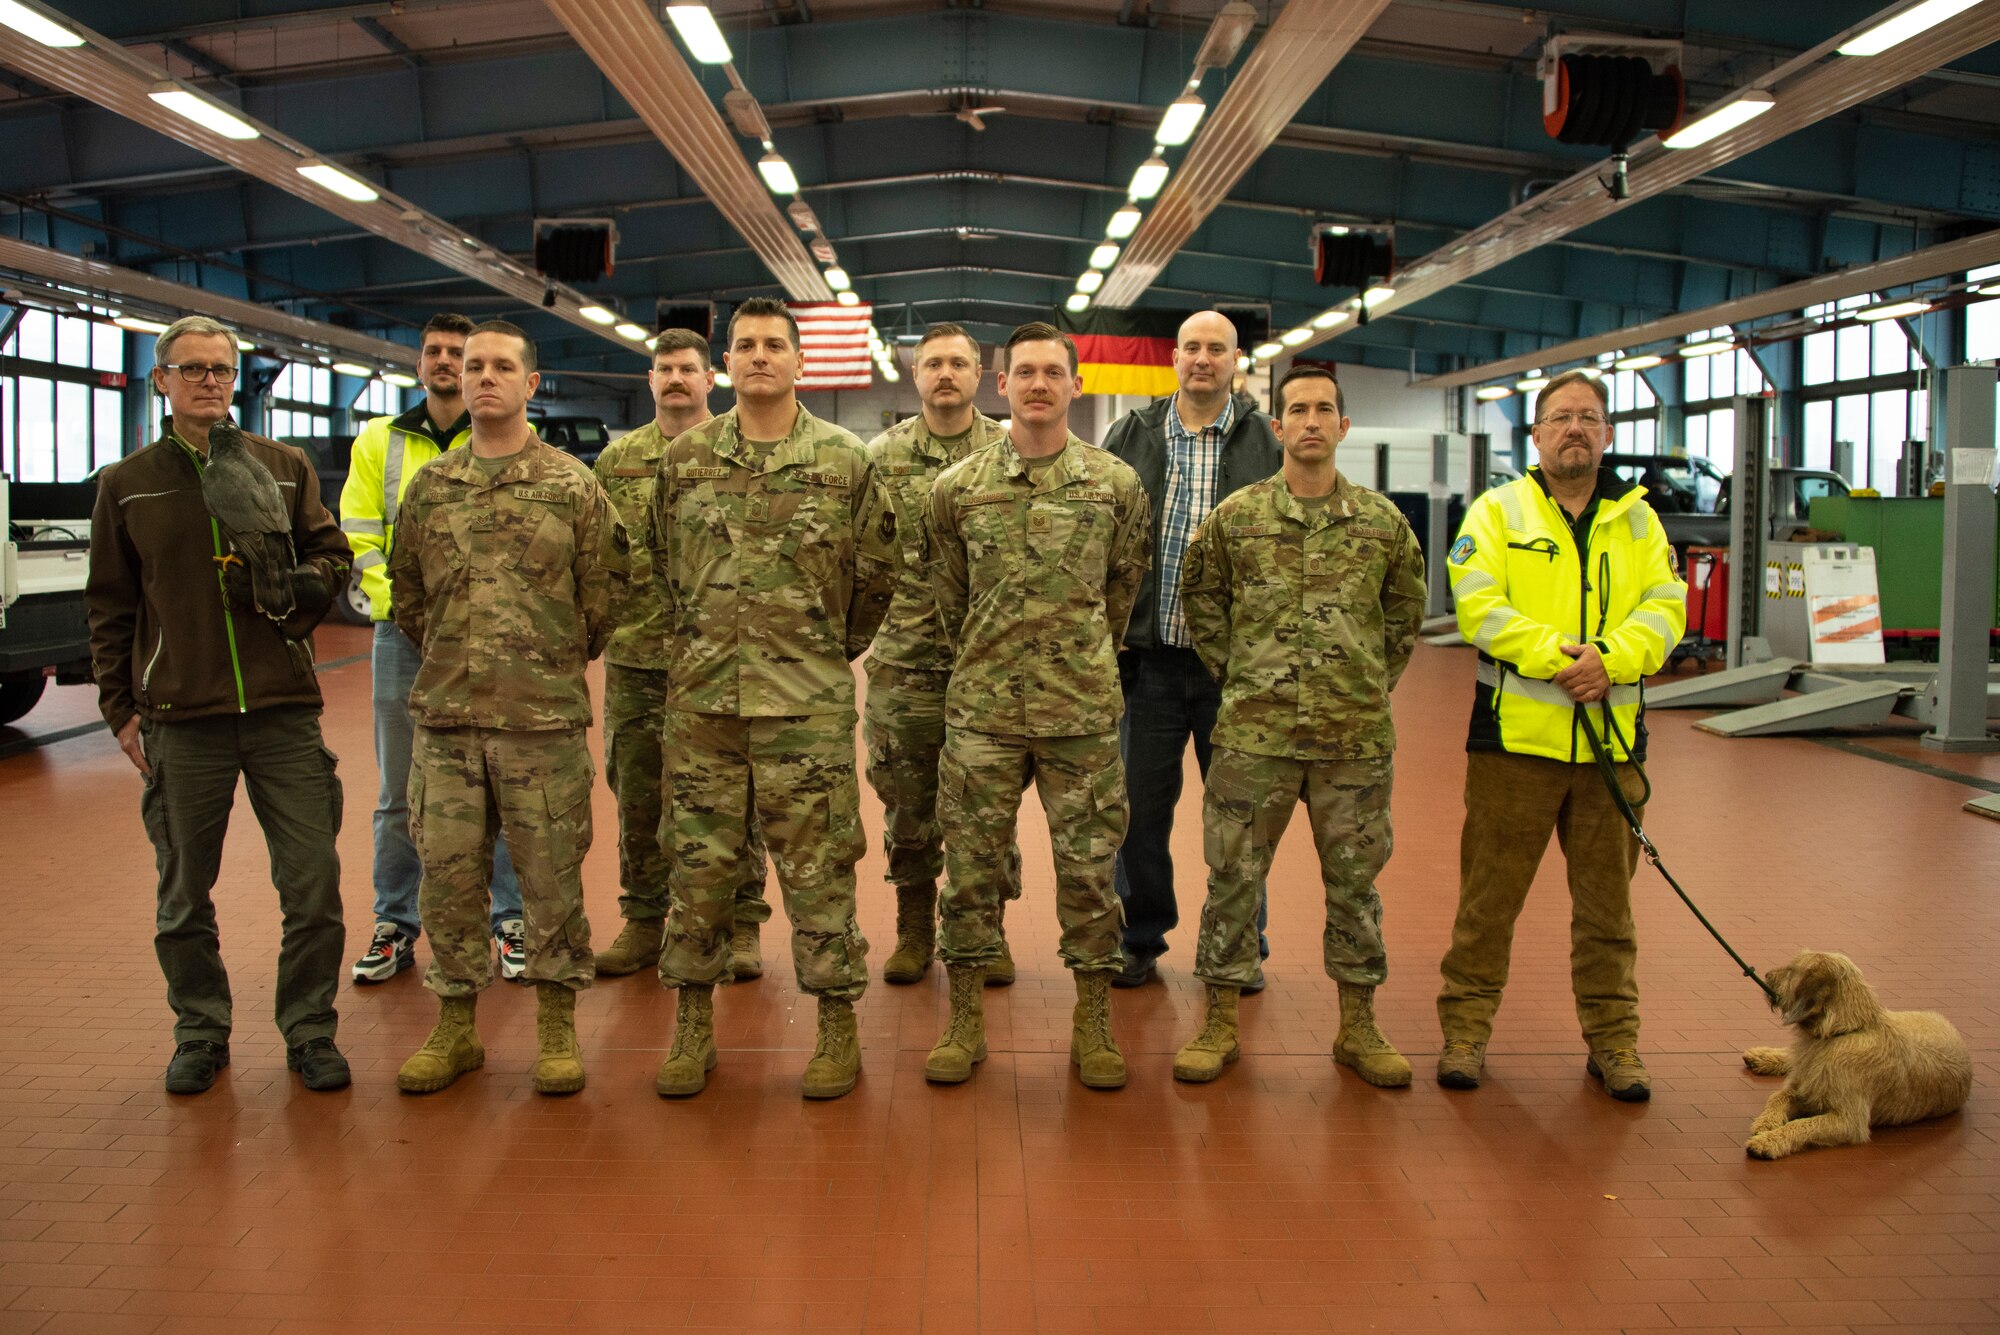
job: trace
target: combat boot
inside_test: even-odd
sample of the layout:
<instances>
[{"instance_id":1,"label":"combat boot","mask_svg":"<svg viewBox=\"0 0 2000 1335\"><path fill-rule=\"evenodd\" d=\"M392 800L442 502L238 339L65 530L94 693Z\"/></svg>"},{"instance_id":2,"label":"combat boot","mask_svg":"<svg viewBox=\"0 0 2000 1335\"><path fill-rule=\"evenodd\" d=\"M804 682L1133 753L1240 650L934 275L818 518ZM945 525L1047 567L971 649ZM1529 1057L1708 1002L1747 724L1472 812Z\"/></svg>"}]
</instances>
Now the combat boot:
<instances>
[{"instance_id":1,"label":"combat boot","mask_svg":"<svg viewBox=\"0 0 2000 1335\"><path fill-rule=\"evenodd\" d=\"M1482 1077L1485 1043L1459 1038L1447 1038L1438 1059L1436 1079L1441 1086L1452 1089L1469 1090L1478 1088Z\"/></svg>"},{"instance_id":2,"label":"combat boot","mask_svg":"<svg viewBox=\"0 0 2000 1335\"><path fill-rule=\"evenodd\" d=\"M410 1093L425 1093L438 1091L453 1083L459 1076L482 1067L485 1054L475 1028L474 1020L476 996L441 997L439 1020L422 1047L403 1064L397 1075L398 1089Z\"/></svg>"},{"instance_id":3,"label":"combat boot","mask_svg":"<svg viewBox=\"0 0 2000 1335\"><path fill-rule=\"evenodd\" d=\"M1647 1101L1651 1095L1650 1076L1634 1048L1594 1049L1587 1060L1587 1073L1601 1080L1606 1093L1615 1099L1628 1102Z\"/></svg>"},{"instance_id":4,"label":"combat boot","mask_svg":"<svg viewBox=\"0 0 2000 1335\"><path fill-rule=\"evenodd\" d=\"M731 968L735 980L742 981L759 978L763 972L760 938L760 922L740 920L735 923L730 944Z\"/></svg>"},{"instance_id":5,"label":"combat boot","mask_svg":"<svg viewBox=\"0 0 2000 1335\"><path fill-rule=\"evenodd\" d=\"M802 1076L802 1095L809 1099L829 1099L839 1097L854 1089L860 1069L860 1055L855 1011L851 1000L821 996L818 1002L818 1030L816 1048Z\"/></svg>"},{"instance_id":6,"label":"combat boot","mask_svg":"<svg viewBox=\"0 0 2000 1335\"><path fill-rule=\"evenodd\" d=\"M1203 1029L1177 1053L1173 1067L1174 1079L1199 1083L1217 1080L1228 1066L1239 1060L1238 1009L1239 987L1232 985L1208 984L1207 989L1207 1011Z\"/></svg>"},{"instance_id":7,"label":"combat boot","mask_svg":"<svg viewBox=\"0 0 2000 1335\"><path fill-rule=\"evenodd\" d=\"M974 1065L988 1056L984 1028L982 990L985 970L980 965L949 965L946 969L950 993L950 1011L947 1029L930 1052L925 1065L926 1080L939 1083L962 1083L971 1077Z\"/></svg>"},{"instance_id":8,"label":"combat boot","mask_svg":"<svg viewBox=\"0 0 2000 1335\"><path fill-rule=\"evenodd\" d=\"M1332 1054L1336 1063L1352 1067L1368 1083L1381 1087L1405 1087L1411 1083L1413 1069L1379 1030L1373 1012L1374 986L1342 982L1338 983L1341 1012L1341 1027Z\"/></svg>"},{"instance_id":9,"label":"combat boot","mask_svg":"<svg viewBox=\"0 0 2000 1335\"><path fill-rule=\"evenodd\" d=\"M538 999L537 1035L538 1054L533 1073L534 1088L541 1094L566 1094L581 1091L586 1081L574 1023L575 991L559 983L541 981L536 984Z\"/></svg>"},{"instance_id":10,"label":"combat boot","mask_svg":"<svg viewBox=\"0 0 2000 1335\"><path fill-rule=\"evenodd\" d=\"M595 956L595 971L600 976L625 976L657 963L662 950L665 928L664 918L628 920L610 947Z\"/></svg>"},{"instance_id":11,"label":"combat boot","mask_svg":"<svg viewBox=\"0 0 2000 1335\"><path fill-rule=\"evenodd\" d=\"M1016 981L1016 966L1004 934L1004 902L1000 911L999 927L1001 934L999 959L986 966L984 986L991 987L1011 986Z\"/></svg>"},{"instance_id":12,"label":"combat boot","mask_svg":"<svg viewBox=\"0 0 2000 1335\"><path fill-rule=\"evenodd\" d=\"M925 976L934 954L936 938L936 887L934 881L916 885L897 886L897 945L884 966L883 977L887 983L902 985L917 983Z\"/></svg>"},{"instance_id":13,"label":"combat boot","mask_svg":"<svg viewBox=\"0 0 2000 1335\"><path fill-rule=\"evenodd\" d=\"M1071 1061L1079 1066L1081 1082L1090 1088L1115 1089L1125 1086L1127 1074L1125 1061L1110 1032L1108 1005L1111 972L1089 971L1075 974L1077 998L1074 1009Z\"/></svg>"},{"instance_id":14,"label":"combat boot","mask_svg":"<svg viewBox=\"0 0 2000 1335\"><path fill-rule=\"evenodd\" d=\"M713 987L706 985L684 984L679 988L674 1036L670 1050L656 1077L655 1091L663 1097L682 1097L699 1093L705 1088L706 1075L717 1063L713 1029Z\"/></svg>"}]
</instances>

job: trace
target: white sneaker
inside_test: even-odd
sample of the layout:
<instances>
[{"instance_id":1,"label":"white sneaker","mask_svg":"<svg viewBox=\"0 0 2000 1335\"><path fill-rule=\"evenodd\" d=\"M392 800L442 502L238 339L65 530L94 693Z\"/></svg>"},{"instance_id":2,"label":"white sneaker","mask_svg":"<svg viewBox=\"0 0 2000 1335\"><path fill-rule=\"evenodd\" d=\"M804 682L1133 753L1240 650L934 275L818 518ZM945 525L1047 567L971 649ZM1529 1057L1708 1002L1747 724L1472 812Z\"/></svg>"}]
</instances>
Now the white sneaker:
<instances>
[{"instance_id":1,"label":"white sneaker","mask_svg":"<svg viewBox=\"0 0 2000 1335\"><path fill-rule=\"evenodd\" d=\"M522 977L526 966L526 958L524 934L524 921L520 918L503 919L493 937L498 947L499 975L504 980L517 980Z\"/></svg>"},{"instance_id":2,"label":"white sneaker","mask_svg":"<svg viewBox=\"0 0 2000 1335\"><path fill-rule=\"evenodd\" d=\"M357 983L372 983L385 981L414 963L414 943L392 923L377 922L369 948L352 966L352 978Z\"/></svg>"}]
</instances>

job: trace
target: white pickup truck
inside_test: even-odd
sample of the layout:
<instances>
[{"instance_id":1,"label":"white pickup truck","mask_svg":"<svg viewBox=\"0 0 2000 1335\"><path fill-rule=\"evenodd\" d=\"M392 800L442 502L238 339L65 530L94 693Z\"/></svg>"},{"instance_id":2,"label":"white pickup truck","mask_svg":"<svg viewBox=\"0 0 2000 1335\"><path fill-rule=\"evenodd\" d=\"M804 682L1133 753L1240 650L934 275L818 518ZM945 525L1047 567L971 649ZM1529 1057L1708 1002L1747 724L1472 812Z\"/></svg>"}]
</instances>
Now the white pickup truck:
<instances>
[{"instance_id":1,"label":"white pickup truck","mask_svg":"<svg viewBox=\"0 0 2000 1335\"><path fill-rule=\"evenodd\" d=\"M0 475L0 726L19 720L39 701L51 676L60 684L86 683L92 679L84 594L95 483L17 484Z\"/></svg>"}]
</instances>

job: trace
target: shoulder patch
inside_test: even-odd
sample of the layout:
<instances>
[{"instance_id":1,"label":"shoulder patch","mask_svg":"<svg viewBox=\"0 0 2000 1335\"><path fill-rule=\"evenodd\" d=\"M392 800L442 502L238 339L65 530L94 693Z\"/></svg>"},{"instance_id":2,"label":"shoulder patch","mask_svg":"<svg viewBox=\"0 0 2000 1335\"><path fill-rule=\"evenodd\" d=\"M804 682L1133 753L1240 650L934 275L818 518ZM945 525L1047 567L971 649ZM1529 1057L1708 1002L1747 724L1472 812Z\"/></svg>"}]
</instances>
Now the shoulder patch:
<instances>
[{"instance_id":1,"label":"shoulder patch","mask_svg":"<svg viewBox=\"0 0 2000 1335\"><path fill-rule=\"evenodd\" d=\"M1464 564L1476 553L1476 542L1470 534L1462 534L1449 551L1448 560L1450 564Z\"/></svg>"}]
</instances>

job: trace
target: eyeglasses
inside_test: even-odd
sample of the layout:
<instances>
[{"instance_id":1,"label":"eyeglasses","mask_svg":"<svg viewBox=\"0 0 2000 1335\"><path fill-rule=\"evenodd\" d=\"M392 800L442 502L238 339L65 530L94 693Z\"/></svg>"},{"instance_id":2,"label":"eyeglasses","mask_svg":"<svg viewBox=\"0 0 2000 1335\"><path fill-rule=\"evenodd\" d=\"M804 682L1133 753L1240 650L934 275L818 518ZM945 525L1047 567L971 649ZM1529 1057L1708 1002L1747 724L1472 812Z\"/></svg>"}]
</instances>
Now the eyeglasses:
<instances>
[{"instance_id":1,"label":"eyeglasses","mask_svg":"<svg viewBox=\"0 0 2000 1335\"><path fill-rule=\"evenodd\" d=\"M238 368L232 365L213 365L197 363L180 364L161 364L163 369L177 371L184 382L191 384L199 384L211 374L219 385L230 385L237 378Z\"/></svg>"},{"instance_id":2,"label":"eyeglasses","mask_svg":"<svg viewBox=\"0 0 2000 1335\"><path fill-rule=\"evenodd\" d=\"M1586 410L1581 412L1567 411L1552 413L1540 419L1539 423L1566 429L1573 423L1590 430L1600 429L1606 425L1607 417L1595 411Z\"/></svg>"}]
</instances>

